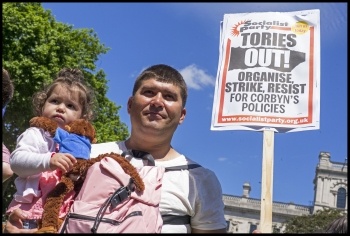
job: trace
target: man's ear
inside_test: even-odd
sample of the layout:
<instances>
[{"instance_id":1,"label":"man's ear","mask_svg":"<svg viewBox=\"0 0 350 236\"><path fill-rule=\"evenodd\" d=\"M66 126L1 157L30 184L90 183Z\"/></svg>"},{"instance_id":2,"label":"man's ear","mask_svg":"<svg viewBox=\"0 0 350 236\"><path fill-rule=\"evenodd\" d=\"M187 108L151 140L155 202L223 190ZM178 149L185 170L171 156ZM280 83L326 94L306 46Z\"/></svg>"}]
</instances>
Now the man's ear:
<instances>
[{"instance_id":1,"label":"man's ear","mask_svg":"<svg viewBox=\"0 0 350 236\"><path fill-rule=\"evenodd\" d=\"M182 124L185 118L186 114L186 108L183 108L182 111L181 118L180 116L179 124Z\"/></svg>"},{"instance_id":2,"label":"man's ear","mask_svg":"<svg viewBox=\"0 0 350 236\"><path fill-rule=\"evenodd\" d=\"M133 102L133 96L131 96L128 100L127 104L127 108L128 114L130 114L130 110Z\"/></svg>"}]
</instances>

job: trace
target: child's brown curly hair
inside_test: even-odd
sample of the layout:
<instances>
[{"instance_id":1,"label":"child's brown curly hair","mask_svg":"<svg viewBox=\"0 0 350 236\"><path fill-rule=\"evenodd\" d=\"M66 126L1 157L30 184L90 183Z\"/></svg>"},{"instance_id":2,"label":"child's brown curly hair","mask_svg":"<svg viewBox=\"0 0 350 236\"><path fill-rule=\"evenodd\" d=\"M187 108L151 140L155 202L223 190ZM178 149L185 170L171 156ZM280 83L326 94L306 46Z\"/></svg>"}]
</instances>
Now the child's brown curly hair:
<instances>
[{"instance_id":1,"label":"child's brown curly hair","mask_svg":"<svg viewBox=\"0 0 350 236\"><path fill-rule=\"evenodd\" d=\"M89 120L93 120L94 116L93 112L95 103L94 97L94 93L92 89L85 83L84 78L83 72L81 70L74 68L75 69L69 68L62 68L58 73L56 79L42 90L34 94L33 99L33 108L35 116L42 116L42 109L47 99L51 94L57 85L61 85L71 92L79 92L79 101L82 108L82 118Z\"/></svg>"}]
</instances>

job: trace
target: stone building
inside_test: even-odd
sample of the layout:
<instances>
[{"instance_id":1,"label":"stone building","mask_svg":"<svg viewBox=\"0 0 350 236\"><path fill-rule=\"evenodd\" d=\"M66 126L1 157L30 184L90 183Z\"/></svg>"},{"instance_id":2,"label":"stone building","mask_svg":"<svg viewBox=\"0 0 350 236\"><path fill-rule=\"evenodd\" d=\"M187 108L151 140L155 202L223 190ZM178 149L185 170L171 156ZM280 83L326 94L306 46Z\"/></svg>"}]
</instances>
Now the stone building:
<instances>
[{"instance_id":1,"label":"stone building","mask_svg":"<svg viewBox=\"0 0 350 236\"><path fill-rule=\"evenodd\" d=\"M314 203L310 206L300 205L292 203L273 202L272 211L272 228L279 232L284 232L283 223L290 218L296 216L312 214L323 207L341 209L347 212L348 205L347 176L347 160L343 163L335 162L330 162L330 153L326 152L320 152L319 157L319 162L316 168L314 182ZM225 216L227 223L227 233L249 233L258 228L260 221L260 217L261 203L260 199L249 198L249 195L251 188L249 183L244 183L242 196L227 195L223 193L223 199L225 206Z\"/></svg>"}]
</instances>

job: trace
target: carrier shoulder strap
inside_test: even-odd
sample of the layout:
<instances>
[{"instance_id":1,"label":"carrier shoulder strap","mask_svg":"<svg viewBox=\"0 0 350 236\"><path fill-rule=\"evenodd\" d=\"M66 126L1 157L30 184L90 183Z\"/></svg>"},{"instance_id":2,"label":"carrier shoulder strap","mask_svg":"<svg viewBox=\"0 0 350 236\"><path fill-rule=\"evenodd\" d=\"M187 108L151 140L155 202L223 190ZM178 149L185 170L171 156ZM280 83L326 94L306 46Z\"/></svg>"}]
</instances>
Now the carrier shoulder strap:
<instances>
[{"instance_id":1,"label":"carrier shoulder strap","mask_svg":"<svg viewBox=\"0 0 350 236\"><path fill-rule=\"evenodd\" d=\"M121 155L126 158L130 158L134 157L144 159L142 160L147 160L148 165L153 166L155 166L155 161L153 157L150 153L133 149L129 149L125 151L121 153ZM197 164L187 164L189 165L184 165L168 167L165 167L165 171L182 170L188 170L193 169L199 167L201 167L201 165Z\"/></svg>"},{"instance_id":2,"label":"carrier shoulder strap","mask_svg":"<svg viewBox=\"0 0 350 236\"><path fill-rule=\"evenodd\" d=\"M127 160L129 157L129 160L133 157L139 158L147 161L147 165L151 166L155 166L155 161L153 157L150 153L142 151L131 149L122 152L121 156L125 157Z\"/></svg>"},{"instance_id":3,"label":"carrier shoulder strap","mask_svg":"<svg viewBox=\"0 0 350 236\"><path fill-rule=\"evenodd\" d=\"M163 223L163 224L178 225L190 224L190 220L192 218L188 215L179 216L177 215L162 215ZM187 164L189 165L184 165L168 167L165 167L165 172L169 171L184 170L188 170L200 167L202 166L198 164Z\"/></svg>"},{"instance_id":4,"label":"carrier shoulder strap","mask_svg":"<svg viewBox=\"0 0 350 236\"><path fill-rule=\"evenodd\" d=\"M165 171L181 170L188 170L193 169L199 167L201 167L201 165L197 164L190 164L186 165L174 166L169 167L165 167Z\"/></svg>"}]
</instances>

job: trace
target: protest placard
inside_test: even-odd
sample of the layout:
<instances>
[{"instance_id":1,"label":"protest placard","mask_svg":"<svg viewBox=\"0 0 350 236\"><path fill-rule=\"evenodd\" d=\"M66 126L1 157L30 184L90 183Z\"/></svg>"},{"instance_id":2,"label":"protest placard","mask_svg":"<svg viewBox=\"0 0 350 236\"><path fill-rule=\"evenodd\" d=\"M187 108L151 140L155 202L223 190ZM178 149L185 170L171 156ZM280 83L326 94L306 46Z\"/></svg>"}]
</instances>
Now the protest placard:
<instances>
[{"instance_id":1,"label":"protest placard","mask_svg":"<svg viewBox=\"0 0 350 236\"><path fill-rule=\"evenodd\" d=\"M306 10L295 12L264 12L229 14L224 14L224 19L221 23L220 34L219 60L212 114L211 130L259 130L263 127L271 127L280 132L290 132L319 129L320 115L320 19L319 10Z\"/></svg>"}]
</instances>

